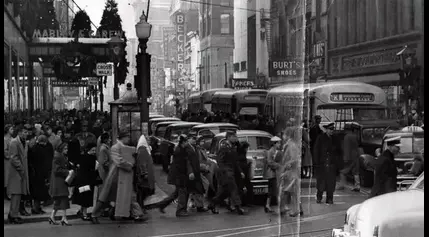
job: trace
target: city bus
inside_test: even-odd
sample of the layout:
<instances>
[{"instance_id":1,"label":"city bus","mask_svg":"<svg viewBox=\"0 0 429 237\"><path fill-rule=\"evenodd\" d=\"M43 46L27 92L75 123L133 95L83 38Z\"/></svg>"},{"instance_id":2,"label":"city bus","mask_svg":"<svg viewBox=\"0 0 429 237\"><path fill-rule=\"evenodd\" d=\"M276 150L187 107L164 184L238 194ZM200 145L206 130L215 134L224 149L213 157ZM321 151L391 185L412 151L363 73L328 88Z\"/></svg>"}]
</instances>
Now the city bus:
<instances>
[{"instance_id":1,"label":"city bus","mask_svg":"<svg viewBox=\"0 0 429 237\"><path fill-rule=\"evenodd\" d=\"M212 97L216 92L221 91L233 91L233 89L229 88L214 88L216 89L212 89L197 93L191 95L188 99L187 103L189 112L193 112L196 113L200 110L203 110L212 111L211 105Z\"/></svg>"},{"instance_id":2,"label":"city bus","mask_svg":"<svg viewBox=\"0 0 429 237\"><path fill-rule=\"evenodd\" d=\"M381 145L382 138L387 129L399 128L399 123L395 120L391 119L387 104L387 96L384 90L376 86L364 83L347 81L331 82L305 84L289 84L273 88L268 93L265 105L265 113L270 115L276 122L276 130L283 130L290 121L305 121L309 122L316 115L320 115L322 120L321 125L326 124L331 122L335 122L335 130L340 132L344 130L345 123L354 122L358 123L361 127L361 131L360 140L364 150L371 148L370 154L373 154L375 149ZM362 134L366 134L370 131L371 136L362 137ZM294 124L298 126L301 124Z\"/></svg>"},{"instance_id":3,"label":"city bus","mask_svg":"<svg viewBox=\"0 0 429 237\"><path fill-rule=\"evenodd\" d=\"M268 91L260 89L249 89L245 90L219 91L215 93L212 98L212 111L222 111L230 114L235 113L240 116L241 115L246 115L253 116L264 111L264 107L265 101Z\"/></svg>"}]
</instances>

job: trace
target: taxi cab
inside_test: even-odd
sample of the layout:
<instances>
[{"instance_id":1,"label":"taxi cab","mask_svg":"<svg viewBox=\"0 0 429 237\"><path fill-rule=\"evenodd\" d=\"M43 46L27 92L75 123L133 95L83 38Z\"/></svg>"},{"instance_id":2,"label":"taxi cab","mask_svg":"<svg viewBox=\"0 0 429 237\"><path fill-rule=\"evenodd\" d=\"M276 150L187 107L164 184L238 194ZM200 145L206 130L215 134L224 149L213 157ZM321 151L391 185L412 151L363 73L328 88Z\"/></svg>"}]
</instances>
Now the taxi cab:
<instances>
[{"instance_id":1,"label":"taxi cab","mask_svg":"<svg viewBox=\"0 0 429 237\"><path fill-rule=\"evenodd\" d=\"M168 167L171 162L172 155L174 151L175 146L177 145L179 140L179 136L183 134L187 136L189 132L192 127L199 125L203 124L202 123L194 122L185 122L181 121L178 123L176 123L168 125L165 131L164 137L161 141L161 143L159 147L160 154L162 161L164 171L168 171Z\"/></svg>"},{"instance_id":2,"label":"taxi cab","mask_svg":"<svg viewBox=\"0 0 429 237\"><path fill-rule=\"evenodd\" d=\"M241 142L245 141L249 143L249 148L247 154L247 160L250 165L251 169L249 173L251 178L251 182L253 186L254 194L259 195L268 194L268 181L263 178L264 161L264 157L265 151L270 148L270 140L273 136L271 134L264 131L256 130L238 130L236 134L239 141ZM220 144L225 141L226 137L226 131L217 135L213 138L209 152L209 158L216 160L220 148Z\"/></svg>"},{"instance_id":3,"label":"taxi cab","mask_svg":"<svg viewBox=\"0 0 429 237\"><path fill-rule=\"evenodd\" d=\"M400 137L401 141L401 145L400 152L395 157L395 162L397 166L398 170L398 175L397 179L398 188L402 188L408 186L417 178L418 174L412 173L410 169L413 163L417 159L421 158L421 152L424 148L424 130L419 127L413 126L409 126L398 130L390 130L385 133L382 140L381 149L381 153L387 149L386 140L387 139L395 137ZM373 168L372 163L376 158L375 156L368 154L364 154L360 156L362 166L361 167L361 176L362 182L368 183L369 182L372 184L372 180L371 182L365 179L373 179Z\"/></svg>"},{"instance_id":4,"label":"taxi cab","mask_svg":"<svg viewBox=\"0 0 429 237\"><path fill-rule=\"evenodd\" d=\"M183 121L169 121L165 122L161 122L156 124L155 129L152 134L149 138L149 144L151 147L151 154L155 164L160 164L161 160L161 154L159 148L161 144L161 142L164 137L166 130L169 125L177 123L181 123Z\"/></svg>"},{"instance_id":5,"label":"taxi cab","mask_svg":"<svg viewBox=\"0 0 429 237\"><path fill-rule=\"evenodd\" d=\"M161 122L174 121L180 121L180 119L173 117L160 117L158 118L154 118L149 120L148 127L148 131L149 135L152 135L156 128L156 124Z\"/></svg>"},{"instance_id":6,"label":"taxi cab","mask_svg":"<svg viewBox=\"0 0 429 237\"><path fill-rule=\"evenodd\" d=\"M424 236L424 173L422 173L406 191L399 191L378 196L371 198L360 204L355 205L349 208L346 213L344 227L343 229L333 229L331 236L336 237L394 237L417 236Z\"/></svg>"},{"instance_id":7,"label":"taxi cab","mask_svg":"<svg viewBox=\"0 0 429 237\"><path fill-rule=\"evenodd\" d=\"M239 126L235 124L229 123L205 123L207 124L203 124L195 126L189 131L189 136L201 136L204 141L204 148L209 151L211 142L214 136L220 133L232 130L232 131L236 131L239 130Z\"/></svg>"}]
</instances>

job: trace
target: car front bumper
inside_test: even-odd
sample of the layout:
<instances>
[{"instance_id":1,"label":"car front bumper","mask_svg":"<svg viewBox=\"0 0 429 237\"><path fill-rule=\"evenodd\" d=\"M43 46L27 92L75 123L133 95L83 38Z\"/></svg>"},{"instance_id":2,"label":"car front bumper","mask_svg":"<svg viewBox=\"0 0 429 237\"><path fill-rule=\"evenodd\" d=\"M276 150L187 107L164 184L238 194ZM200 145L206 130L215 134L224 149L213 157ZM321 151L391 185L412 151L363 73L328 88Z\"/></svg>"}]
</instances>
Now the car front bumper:
<instances>
[{"instance_id":1,"label":"car front bumper","mask_svg":"<svg viewBox=\"0 0 429 237\"><path fill-rule=\"evenodd\" d=\"M333 229L331 235L331 237L360 237L357 235L353 235L349 232L348 231L344 231L344 229Z\"/></svg>"},{"instance_id":2,"label":"car front bumper","mask_svg":"<svg viewBox=\"0 0 429 237\"><path fill-rule=\"evenodd\" d=\"M263 195L268 194L268 180L258 179L253 179L252 178L251 183L253 187L253 191L254 195Z\"/></svg>"}]
</instances>

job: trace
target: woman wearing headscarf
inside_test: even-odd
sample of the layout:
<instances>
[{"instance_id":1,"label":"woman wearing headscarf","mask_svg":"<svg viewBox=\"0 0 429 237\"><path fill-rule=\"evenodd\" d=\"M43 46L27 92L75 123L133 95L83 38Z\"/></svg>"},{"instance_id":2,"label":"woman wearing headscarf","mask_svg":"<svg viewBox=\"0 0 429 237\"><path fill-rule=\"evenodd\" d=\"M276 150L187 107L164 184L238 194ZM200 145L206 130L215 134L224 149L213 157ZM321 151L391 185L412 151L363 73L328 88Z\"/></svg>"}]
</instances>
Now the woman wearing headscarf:
<instances>
[{"instance_id":1,"label":"woman wearing headscarf","mask_svg":"<svg viewBox=\"0 0 429 237\"><path fill-rule=\"evenodd\" d=\"M287 210L285 209L286 199L289 194L290 200L291 211L290 216L293 217L303 214L301 206L299 199L300 193L300 185L299 178L300 180L301 155L301 151L299 145L301 141L299 134L299 127L287 127L284 134L285 142L283 153L283 156L280 165L281 167L276 174L277 178L279 195L278 193L278 201L280 208L281 214L285 214Z\"/></svg>"},{"instance_id":2,"label":"woman wearing headscarf","mask_svg":"<svg viewBox=\"0 0 429 237\"><path fill-rule=\"evenodd\" d=\"M44 202L50 199L48 188L49 181L51 173L52 163L54 155L54 150L48 139L45 135L41 135L37 137L35 147L30 148L28 154L28 159L29 169L31 169L29 173L30 179L30 192L33 202L32 214L45 214L41 207L41 202Z\"/></svg>"},{"instance_id":3,"label":"woman wearing headscarf","mask_svg":"<svg viewBox=\"0 0 429 237\"><path fill-rule=\"evenodd\" d=\"M7 194L7 186L9 173L10 161L9 147L13 137L12 137L14 133L13 125L9 124L7 124L4 129L4 197L9 200L9 198Z\"/></svg>"},{"instance_id":4,"label":"woman wearing headscarf","mask_svg":"<svg viewBox=\"0 0 429 237\"><path fill-rule=\"evenodd\" d=\"M97 177L95 168L96 164L96 143L89 143L86 148L85 154L81 156L77 159L75 164L78 168L77 169L76 177L74 183L74 189L73 193L72 202L74 204L80 205L81 207L77 215L83 220L88 220L89 222L90 218L87 214L87 208L91 207L93 206L94 188L96 181Z\"/></svg>"},{"instance_id":5,"label":"woman wearing headscarf","mask_svg":"<svg viewBox=\"0 0 429 237\"><path fill-rule=\"evenodd\" d=\"M153 165L153 159L152 161L150 146L148 145L146 137L142 135L139 140L137 146L137 153L135 166L134 181L135 190L137 195L137 201L142 209L144 206L144 200L149 196L154 194L155 190L155 179Z\"/></svg>"},{"instance_id":6,"label":"woman wearing headscarf","mask_svg":"<svg viewBox=\"0 0 429 237\"><path fill-rule=\"evenodd\" d=\"M273 212L270 206L271 204L271 200L277 196L277 191L276 174L277 170L281 167L277 160L281 159L281 153L280 149L281 145L281 139L275 135L271 140L272 147L265 153L264 172L263 178L268 180L268 195L266 200L266 204L263 210L267 213Z\"/></svg>"},{"instance_id":7,"label":"woman wearing headscarf","mask_svg":"<svg viewBox=\"0 0 429 237\"><path fill-rule=\"evenodd\" d=\"M58 146L57 150L54 155L52 166L50 185L49 193L54 200L54 207L52 212L49 218L49 224L58 225L58 224L55 220L55 216L58 210L62 210L63 212L61 223L61 225L69 226L70 225L67 220L67 215L66 210L70 208L69 197L69 191L66 179L69 174L71 167L67 157L68 151L68 145L65 143L63 143Z\"/></svg>"}]
</instances>

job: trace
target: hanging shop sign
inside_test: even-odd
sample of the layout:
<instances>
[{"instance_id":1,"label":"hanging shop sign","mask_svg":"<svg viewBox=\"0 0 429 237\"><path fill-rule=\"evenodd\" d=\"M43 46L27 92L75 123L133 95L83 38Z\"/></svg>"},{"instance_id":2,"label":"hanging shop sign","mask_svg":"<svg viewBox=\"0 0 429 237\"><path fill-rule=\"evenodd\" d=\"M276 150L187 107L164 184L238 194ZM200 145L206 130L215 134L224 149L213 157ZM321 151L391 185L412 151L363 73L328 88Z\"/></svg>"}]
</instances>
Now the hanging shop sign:
<instances>
[{"instance_id":1,"label":"hanging shop sign","mask_svg":"<svg viewBox=\"0 0 429 237\"><path fill-rule=\"evenodd\" d=\"M56 30L52 29L44 29L46 30L35 29L33 32L32 37L33 39L38 38L73 38L75 33L75 31ZM114 36L118 36L123 39L124 33L123 31L105 30L97 31L97 32L91 31L89 32L90 38L111 38ZM78 34L79 38L84 38L85 32L86 31L80 30L79 30Z\"/></svg>"},{"instance_id":2,"label":"hanging shop sign","mask_svg":"<svg viewBox=\"0 0 429 237\"><path fill-rule=\"evenodd\" d=\"M255 84L253 80L245 79L232 79L232 88L235 89L253 89L255 85Z\"/></svg>"},{"instance_id":3,"label":"hanging shop sign","mask_svg":"<svg viewBox=\"0 0 429 237\"><path fill-rule=\"evenodd\" d=\"M112 76L113 74L113 64L107 63L97 63L96 66L96 72L97 76Z\"/></svg>"},{"instance_id":4,"label":"hanging shop sign","mask_svg":"<svg viewBox=\"0 0 429 237\"><path fill-rule=\"evenodd\" d=\"M187 68L185 65L185 46L186 42L185 33L185 15L180 12L175 15L176 34L177 36L177 54L176 59L177 65L176 70L180 73L179 78L185 76L183 75L187 73Z\"/></svg>"},{"instance_id":5,"label":"hanging shop sign","mask_svg":"<svg viewBox=\"0 0 429 237\"><path fill-rule=\"evenodd\" d=\"M52 81L52 87L87 87L88 85L88 81L71 82L59 81Z\"/></svg>"},{"instance_id":6,"label":"hanging shop sign","mask_svg":"<svg viewBox=\"0 0 429 237\"><path fill-rule=\"evenodd\" d=\"M363 102L361 103L370 102L374 102L375 97L374 94L370 93L331 93L330 98L331 101L334 102Z\"/></svg>"}]
</instances>

